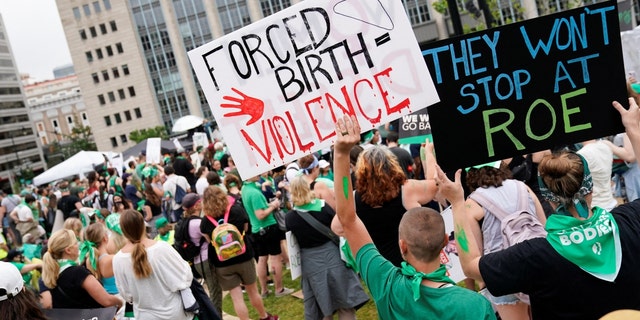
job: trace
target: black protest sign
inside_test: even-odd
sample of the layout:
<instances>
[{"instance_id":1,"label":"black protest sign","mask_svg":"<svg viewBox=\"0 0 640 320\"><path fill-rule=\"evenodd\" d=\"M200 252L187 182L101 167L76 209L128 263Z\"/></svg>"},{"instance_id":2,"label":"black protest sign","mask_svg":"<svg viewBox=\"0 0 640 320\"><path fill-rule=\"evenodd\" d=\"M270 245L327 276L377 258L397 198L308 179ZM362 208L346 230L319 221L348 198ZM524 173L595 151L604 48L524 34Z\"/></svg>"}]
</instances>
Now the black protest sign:
<instances>
[{"instance_id":1,"label":"black protest sign","mask_svg":"<svg viewBox=\"0 0 640 320\"><path fill-rule=\"evenodd\" d=\"M428 108L425 108L404 116L399 119L399 126L398 130L399 142L401 144L409 144L424 143L426 137L431 141L431 129L429 121Z\"/></svg>"},{"instance_id":2,"label":"black protest sign","mask_svg":"<svg viewBox=\"0 0 640 320\"><path fill-rule=\"evenodd\" d=\"M437 42L424 49L423 54L442 101L428 108L432 134L439 164L447 171L586 140L615 134L623 131L619 115L610 104L614 100L626 103L626 87L616 2L609 1Z\"/></svg>"}]
</instances>

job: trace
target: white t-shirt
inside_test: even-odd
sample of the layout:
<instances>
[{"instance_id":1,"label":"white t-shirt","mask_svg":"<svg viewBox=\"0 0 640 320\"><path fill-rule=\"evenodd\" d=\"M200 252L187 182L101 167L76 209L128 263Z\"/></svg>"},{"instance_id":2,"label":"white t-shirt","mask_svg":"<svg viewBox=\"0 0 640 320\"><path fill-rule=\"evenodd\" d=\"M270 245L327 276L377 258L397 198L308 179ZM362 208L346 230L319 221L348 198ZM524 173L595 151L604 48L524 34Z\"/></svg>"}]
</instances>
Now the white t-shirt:
<instances>
[{"instance_id":1,"label":"white t-shirt","mask_svg":"<svg viewBox=\"0 0 640 320\"><path fill-rule=\"evenodd\" d=\"M195 186L197 194L198 194L202 196L204 192L204 190L210 185L205 177L200 177L196 182Z\"/></svg>"},{"instance_id":2,"label":"white t-shirt","mask_svg":"<svg viewBox=\"0 0 640 320\"><path fill-rule=\"evenodd\" d=\"M133 264L131 254L120 251L113 257L113 270L119 292L125 300L132 303L136 320L174 319L183 320L193 319L193 314L184 311L180 290L189 288L193 277L190 267L168 243L162 241L158 241L146 249L147 257L152 269L151 276L142 279L136 278L133 269Z\"/></svg>"}]
</instances>

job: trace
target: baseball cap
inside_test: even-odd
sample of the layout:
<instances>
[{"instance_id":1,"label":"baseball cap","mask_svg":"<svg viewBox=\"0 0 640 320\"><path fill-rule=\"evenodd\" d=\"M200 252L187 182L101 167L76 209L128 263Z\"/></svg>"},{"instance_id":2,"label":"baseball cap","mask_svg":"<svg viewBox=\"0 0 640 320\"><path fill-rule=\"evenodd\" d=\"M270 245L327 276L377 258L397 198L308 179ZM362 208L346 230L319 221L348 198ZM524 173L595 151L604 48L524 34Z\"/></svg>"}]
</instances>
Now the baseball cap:
<instances>
[{"instance_id":1,"label":"baseball cap","mask_svg":"<svg viewBox=\"0 0 640 320\"><path fill-rule=\"evenodd\" d=\"M323 159L322 159L320 160L319 161L319 167L323 169L327 167L329 167L330 163L327 161Z\"/></svg>"},{"instance_id":2,"label":"baseball cap","mask_svg":"<svg viewBox=\"0 0 640 320\"><path fill-rule=\"evenodd\" d=\"M198 194L194 193L189 193L184 196L182 202L182 207L186 209L192 208L197 202L201 200L200 196Z\"/></svg>"},{"instance_id":3,"label":"baseball cap","mask_svg":"<svg viewBox=\"0 0 640 320\"><path fill-rule=\"evenodd\" d=\"M23 254L23 251L18 249L11 249L8 253L6 257L7 261L10 261L14 259L15 257Z\"/></svg>"},{"instance_id":4,"label":"baseball cap","mask_svg":"<svg viewBox=\"0 0 640 320\"><path fill-rule=\"evenodd\" d=\"M155 223L156 229L159 229L167 225L168 224L168 220L164 217L160 217L162 218L157 219Z\"/></svg>"},{"instance_id":5,"label":"baseball cap","mask_svg":"<svg viewBox=\"0 0 640 320\"><path fill-rule=\"evenodd\" d=\"M2 277L0 277L0 289L4 289L7 293L0 295L0 301L10 299L16 296L23 290L24 284L22 276L19 271L17 267L10 263L6 262L0 262L0 274L2 274Z\"/></svg>"}]
</instances>

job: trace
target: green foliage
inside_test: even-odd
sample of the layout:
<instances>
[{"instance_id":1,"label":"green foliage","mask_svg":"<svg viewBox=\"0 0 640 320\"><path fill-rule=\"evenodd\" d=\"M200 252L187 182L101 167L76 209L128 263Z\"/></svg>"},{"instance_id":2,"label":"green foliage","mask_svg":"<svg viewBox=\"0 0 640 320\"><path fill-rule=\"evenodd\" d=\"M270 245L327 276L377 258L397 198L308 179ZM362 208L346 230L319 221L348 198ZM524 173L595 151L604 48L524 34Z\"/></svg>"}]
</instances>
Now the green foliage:
<instances>
[{"instance_id":1,"label":"green foliage","mask_svg":"<svg viewBox=\"0 0 640 320\"><path fill-rule=\"evenodd\" d=\"M59 144L61 153L63 154L66 159L72 156L81 151L97 151L97 146L94 140L91 128L83 125L77 121L73 121L78 124L72 129L70 134L63 135L64 141Z\"/></svg>"},{"instance_id":2,"label":"green foliage","mask_svg":"<svg viewBox=\"0 0 640 320\"><path fill-rule=\"evenodd\" d=\"M447 0L437 0L432 3L432 5L435 11L440 13L441 14L445 15L447 12L448 7L448 3Z\"/></svg>"},{"instance_id":3,"label":"green foliage","mask_svg":"<svg viewBox=\"0 0 640 320\"><path fill-rule=\"evenodd\" d=\"M155 126L157 127L137 130L132 131L129 135L129 139L137 143L138 143L148 138L159 137L162 139L166 139L170 136L164 126Z\"/></svg>"}]
</instances>

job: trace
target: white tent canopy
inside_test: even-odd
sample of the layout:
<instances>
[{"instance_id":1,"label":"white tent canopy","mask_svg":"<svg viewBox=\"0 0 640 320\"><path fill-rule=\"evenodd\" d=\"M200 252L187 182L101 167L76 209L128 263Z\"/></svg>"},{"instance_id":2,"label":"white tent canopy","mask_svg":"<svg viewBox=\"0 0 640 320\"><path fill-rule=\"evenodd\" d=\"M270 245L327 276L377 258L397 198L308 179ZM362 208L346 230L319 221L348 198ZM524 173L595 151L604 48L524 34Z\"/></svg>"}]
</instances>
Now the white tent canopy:
<instances>
[{"instance_id":1,"label":"white tent canopy","mask_svg":"<svg viewBox=\"0 0 640 320\"><path fill-rule=\"evenodd\" d=\"M94 171L94 166L105 162L105 157L110 162L115 163L118 157L122 158L121 154L112 152L86 151L81 151L68 159L47 170L33 179L34 185L41 185L58 180L71 177L75 175L83 176L89 172ZM123 162L120 161L120 167Z\"/></svg>"}]
</instances>

